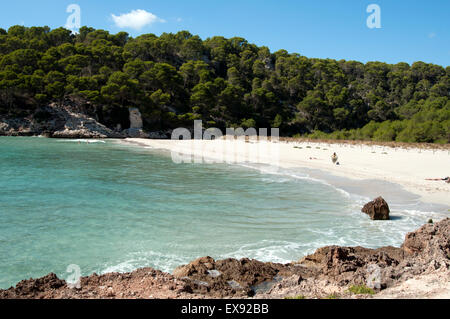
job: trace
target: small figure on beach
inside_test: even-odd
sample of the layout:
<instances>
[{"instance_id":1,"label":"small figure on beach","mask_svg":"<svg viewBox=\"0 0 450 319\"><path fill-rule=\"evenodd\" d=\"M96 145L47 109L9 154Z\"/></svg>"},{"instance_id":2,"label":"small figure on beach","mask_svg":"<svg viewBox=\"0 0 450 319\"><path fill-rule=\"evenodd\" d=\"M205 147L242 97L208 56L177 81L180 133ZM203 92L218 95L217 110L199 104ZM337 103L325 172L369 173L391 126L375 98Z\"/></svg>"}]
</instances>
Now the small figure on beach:
<instances>
[{"instance_id":1,"label":"small figure on beach","mask_svg":"<svg viewBox=\"0 0 450 319\"><path fill-rule=\"evenodd\" d=\"M333 153L332 157L331 157L333 164L339 165L338 161L338 157L336 153Z\"/></svg>"},{"instance_id":2,"label":"small figure on beach","mask_svg":"<svg viewBox=\"0 0 450 319\"><path fill-rule=\"evenodd\" d=\"M447 177L443 178L431 178L425 179L428 181L443 181L447 183L450 183L450 177Z\"/></svg>"}]
</instances>

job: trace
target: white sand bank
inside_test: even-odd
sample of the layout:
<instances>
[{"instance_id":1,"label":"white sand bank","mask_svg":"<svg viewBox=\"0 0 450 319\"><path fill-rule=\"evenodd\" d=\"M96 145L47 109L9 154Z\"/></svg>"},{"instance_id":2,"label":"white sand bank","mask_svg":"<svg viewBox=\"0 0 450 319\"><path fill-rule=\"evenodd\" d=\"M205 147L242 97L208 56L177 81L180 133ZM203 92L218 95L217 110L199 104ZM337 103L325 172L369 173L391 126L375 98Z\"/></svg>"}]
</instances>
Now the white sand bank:
<instances>
[{"instance_id":1,"label":"white sand bank","mask_svg":"<svg viewBox=\"0 0 450 319\"><path fill-rule=\"evenodd\" d=\"M172 152L172 158L177 161L182 160L183 154L192 156L197 161L201 160L208 161L235 163L249 162L253 163L270 164L285 168L301 167L322 170L335 175L355 179L378 179L402 185L406 190L420 196L422 201L450 205L450 184L440 181L427 181L426 178L442 178L450 176L450 150L410 149L366 145L336 144L305 142L246 142L238 140L216 140L212 141L200 140L190 141L135 139L128 139L124 142L137 145L168 150ZM340 165L333 165L331 159L333 152L337 153Z\"/></svg>"}]
</instances>

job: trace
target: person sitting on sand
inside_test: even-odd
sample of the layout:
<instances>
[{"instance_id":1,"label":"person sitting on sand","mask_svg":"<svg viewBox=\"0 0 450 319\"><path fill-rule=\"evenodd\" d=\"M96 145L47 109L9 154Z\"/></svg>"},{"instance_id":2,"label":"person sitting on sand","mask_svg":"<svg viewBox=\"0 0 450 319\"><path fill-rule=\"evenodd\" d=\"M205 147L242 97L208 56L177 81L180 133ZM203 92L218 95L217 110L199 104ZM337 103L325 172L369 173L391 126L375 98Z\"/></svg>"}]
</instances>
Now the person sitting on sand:
<instances>
[{"instance_id":1,"label":"person sitting on sand","mask_svg":"<svg viewBox=\"0 0 450 319\"><path fill-rule=\"evenodd\" d=\"M450 177L447 177L443 178L431 178L425 179L428 181L445 181L446 183L450 183Z\"/></svg>"},{"instance_id":2,"label":"person sitting on sand","mask_svg":"<svg viewBox=\"0 0 450 319\"><path fill-rule=\"evenodd\" d=\"M336 164L338 160L338 157L336 153L333 153L332 157L331 157L333 164Z\"/></svg>"}]
</instances>

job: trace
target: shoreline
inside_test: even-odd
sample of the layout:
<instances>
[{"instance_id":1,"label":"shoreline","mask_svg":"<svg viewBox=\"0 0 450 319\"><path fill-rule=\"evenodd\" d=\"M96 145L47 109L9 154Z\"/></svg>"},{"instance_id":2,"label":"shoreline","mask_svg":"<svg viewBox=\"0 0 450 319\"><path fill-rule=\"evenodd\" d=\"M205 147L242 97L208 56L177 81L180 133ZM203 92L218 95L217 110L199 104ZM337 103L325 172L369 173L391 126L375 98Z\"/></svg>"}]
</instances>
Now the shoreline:
<instances>
[{"instance_id":1,"label":"shoreline","mask_svg":"<svg viewBox=\"0 0 450 319\"><path fill-rule=\"evenodd\" d=\"M277 298L294 297L301 294L311 298L324 298L336 294L341 298L450 298L450 290L448 280L450 243L450 218L445 218L438 223L425 225L415 232L407 234L403 244L395 247L365 248L361 247L327 246L317 249L315 253L306 256L300 260L284 264L246 259L238 259L215 260L209 257L203 257L183 266L178 267L173 273L167 273L150 268L142 268L126 273L106 273L102 275L93 274L82 278L82 289L70 289L64 280L59 280L54 273L38 279L24 280L18 283L15 288L0 290L0 298L155 298L159 299L172 298ZM166 143L172 152L190 152L203 160L220 159L219 153L224 150L224 141L197 141L192 149L191 141L177 141L143 140L125 140L125 145L168 150ZM368 270L373 261L383 269L383 281L375 296L362 296L350 294L347 289L352 285L363 285L367 282ZM313 152L319 154L330 153L329 149L321 143L319 148L312 144L300 146L280 143L284 147L279 150L279 167L297 168L297 162L282 158L298 151L305 151L304 156ZM273 156L263 154L260 159L262 164L272 164ZM258 143L244 143L237 145L247 147L254 151L258 150ZM216 271L220 272L224 275L217 280ZM263 290L255 292L260 285L264 286ZM368 188L372 189L373 184L366 184ZM232 157L237 158L236 150ZM325 174L326 170L317 169Z\"/></svg>"},{"instance_id":2,"label":"shoreline","mask_svg":"<svg viewBox=\"0 0 450 319\"><path fill-rule=\"evenodd\" d=\"M211 141L199 140L158 140L129 138L117 141L124 144L166 150L181 158L185 155L192 156L193 161L201 159L205 162L224 162L232 164L246 163L261 164L288 169L303 168L325 172L335 177L339 177L361 182L367 180L378 180L398 184L405 190L420 197L421 202L443 205L450 207L450 184L440 181L428 181L427 178L444 178L450 175L448 168L450 161L450 151L443 149L399 148L388 146L360 144L342 144L306 141L299 142L281 141L277 143L250 141L252 142L216 140ZM333 165L330 158L334 151L338 154L340 165Z\"/></svg>"},{"instance_id":3,"label":"shoreline","mask_svg":"<svg viewBox=\"0 0 450 319\"><path fill-rule=\"evenodd\" d=\"M450 247L450 217L433 224L426 224L415 231L407 234L402 245L398 247L383 247L376 249L357 247L325 246L300 260L285 264L266 262L246 258L218 260L208 257L199 258L186 265L179 266L171 274L150 268L142 268L126 273L109 273L101 275L94 274L79 278L78 284L72 285L60 279L53 273L37 279L23 280L8 289L0 290L0 299L228 299L232 298L275 299L297 298L302 299L365 299L369 298L392 299L407 299L450 298L450 260L448 255ZM352 288L365 289L363 293L353 291Z\"/></svg>"}]
</instances>

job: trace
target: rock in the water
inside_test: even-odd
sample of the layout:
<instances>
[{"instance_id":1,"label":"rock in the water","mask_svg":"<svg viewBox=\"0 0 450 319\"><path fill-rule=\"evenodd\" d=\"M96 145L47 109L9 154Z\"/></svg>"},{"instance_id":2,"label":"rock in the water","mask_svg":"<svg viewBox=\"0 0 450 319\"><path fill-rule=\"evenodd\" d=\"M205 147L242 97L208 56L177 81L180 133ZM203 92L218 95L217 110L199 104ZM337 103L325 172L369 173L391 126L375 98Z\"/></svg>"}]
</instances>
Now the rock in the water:
<instances>
[{"instance_id":1,"label":"rock in the water","mask_svg":"<svg viewBox=\"0 0 450 319\"><path fill-rule=\"evenodd\" d=\"M372 220L388 220L390 219L389 215L390 211L389 207L387 203L382 197L379 197L374 200L368 203L362 208L362 212L363 212L369 215Z\"/></svg>"}]
</instances>

